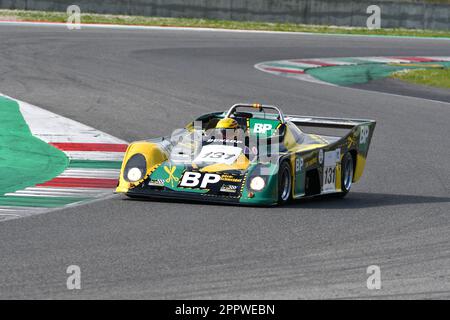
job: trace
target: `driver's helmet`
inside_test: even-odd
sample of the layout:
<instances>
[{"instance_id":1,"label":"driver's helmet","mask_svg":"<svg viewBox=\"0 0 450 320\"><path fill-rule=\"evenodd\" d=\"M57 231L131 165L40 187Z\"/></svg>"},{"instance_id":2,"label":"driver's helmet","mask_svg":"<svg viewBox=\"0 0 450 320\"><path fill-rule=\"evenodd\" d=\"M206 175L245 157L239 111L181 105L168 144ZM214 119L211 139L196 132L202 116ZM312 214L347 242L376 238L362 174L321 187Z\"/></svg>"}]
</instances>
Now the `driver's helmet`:
<instances>
[{"instance_id":1,"label":"driver's helmet","mask_svg":"<svg viewBox=\"0 0 450 320\"><path fill-rule=\"evenodd\" d=\"M239 128L239 124L238 123L235 119L231 118L224 118L220 120L219 120L215 127L218 129L237 129Z\"/></svg>"}]
</instances>

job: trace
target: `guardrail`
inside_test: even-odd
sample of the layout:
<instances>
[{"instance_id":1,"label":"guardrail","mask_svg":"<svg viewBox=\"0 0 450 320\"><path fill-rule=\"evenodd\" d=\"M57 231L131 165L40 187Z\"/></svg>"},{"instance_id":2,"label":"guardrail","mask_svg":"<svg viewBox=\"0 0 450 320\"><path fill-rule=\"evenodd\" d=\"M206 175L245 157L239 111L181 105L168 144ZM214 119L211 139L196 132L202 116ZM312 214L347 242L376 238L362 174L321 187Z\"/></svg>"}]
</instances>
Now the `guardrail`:
<instances>
[{"instance_id":1,"label":"guardrail","mask_svg":"<svg viewBox=\"0 0 450 320\"><path fill-rule=\"evenodd\" d=\"M388 28L399 28L449 30L450 26L450 4L424 0L413 1L365 0L360 1L354 0L98 0L94 1L88 0L0 0L0 8L7 9L17 9L55 11L66 11L67 7L74 4L80 6L82 12L169 17L180 17L203 18L248 21L287 22L307 24L365 27L369 16L366 9L373 4L381 8L381 27Z\"/></svg>"}]
</instances>

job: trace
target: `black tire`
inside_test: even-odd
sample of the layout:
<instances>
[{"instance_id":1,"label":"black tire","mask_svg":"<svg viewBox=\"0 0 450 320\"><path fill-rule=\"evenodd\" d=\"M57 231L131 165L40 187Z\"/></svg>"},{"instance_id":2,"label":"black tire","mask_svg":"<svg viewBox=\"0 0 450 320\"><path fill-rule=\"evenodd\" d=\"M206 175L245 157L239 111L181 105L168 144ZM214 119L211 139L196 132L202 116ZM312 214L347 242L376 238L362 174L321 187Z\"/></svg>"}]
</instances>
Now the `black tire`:
<instances>
[{"instance_id":1,"label":"black tire","mask_svg":"<svg viewBox=\"0 0 450 320\"><path fill-rule=\"evenodd\" d=\"M341 171L341 188L342 192L338 194L341 197L345 197L349 192L351 188L353 180L354 172L354 163L352 154L348 151L344 156L342 160Z\"/></svg>"},{"instance_id":2,"label":"black tire","mask_svg":"<svg viewBox=\"0 0 450 320\"><path fill-rule=\"evenodd\" d=\"M286 203L291 199L292 191L292 182L291 167L288 161L283 161L280 166L278 172L278 205L282 205Z\"/></svg>"}]
</instances>

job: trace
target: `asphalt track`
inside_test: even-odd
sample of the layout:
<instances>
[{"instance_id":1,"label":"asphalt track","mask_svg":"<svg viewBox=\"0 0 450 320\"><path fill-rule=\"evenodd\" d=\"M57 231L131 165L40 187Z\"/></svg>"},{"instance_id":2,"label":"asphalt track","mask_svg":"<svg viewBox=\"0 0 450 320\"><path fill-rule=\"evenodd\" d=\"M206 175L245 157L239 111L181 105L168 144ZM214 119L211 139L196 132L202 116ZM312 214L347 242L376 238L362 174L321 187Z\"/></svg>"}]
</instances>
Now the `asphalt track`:
<instances>
[{"instance_id":1,"label":"asphalt track","mask_svg":"<svg viewBox=\"0 0 450 320\"><path fill-rule=\"evenodd\" d=\"M293 58L400 55L450 56L450 41L357 37L180 31L83 30L69 31L63 28L40 28L0 26L0 92L48 109L129 141L168 134L201 113L224 109L236 102L262 102L280 105L286 113L314 115L372 118L378 121L364 176L347 198L300 202L281 208L246 208L227 206L125 200L120 196L83 206L0 223L0 298L373 298L450 298L450 105L446 103L297 81L264 73L252 68L258 62ZM73 264L81 266L82 290L66 290L66 267ZM381 266L382 290L368 290L366 268L370 265Z\"/></svg>"}]
</instances>

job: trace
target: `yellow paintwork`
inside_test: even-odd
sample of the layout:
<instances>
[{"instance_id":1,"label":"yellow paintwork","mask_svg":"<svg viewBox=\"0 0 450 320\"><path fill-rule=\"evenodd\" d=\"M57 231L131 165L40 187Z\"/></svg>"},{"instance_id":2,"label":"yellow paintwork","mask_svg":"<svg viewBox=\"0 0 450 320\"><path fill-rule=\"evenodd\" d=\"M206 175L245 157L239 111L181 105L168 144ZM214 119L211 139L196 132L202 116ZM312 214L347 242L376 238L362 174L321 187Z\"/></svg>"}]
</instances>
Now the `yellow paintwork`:
<instances>
[{"instance_id":1,"label":"yellow paintwork","mask_svg":"<svg viewBox=\"0 0 450 320\"><path fill-rule=\"evenodd\" d=\"M366 162L366 158L359 154L357 155L356 166L354 174L353 182L357 182L361 177L363 173L365 166Z\"/></svg>"},{"instance_id":2,"label":"yellow paintwork","mask_svg":"<svg viewBox=\"0 0 450 320\"><path fill-rule=\"evenodd\" d=\"M319 142L324 144L324 145L328 144L328 141L318 135L314 134L309 134L309 136Z\"/></svg>"},{"instance_id":3,"label":"yellow paintwork","mask_svg":"<svg viewBox=\"0 0 450 320\"><path fill-rule=\"evenodd\" d=\"M296 177L295 170L296 170L296 166L295 162L296 158L296 154L295 153L291 153L290 157L291 167L291 172L292 182L291 191L292 197L295 197L295 186L296 180L295 182Z\"/></svg>"},{"instance_id":4,"label":"yellow paintwork","mask_svg":"<svg viewBox=\"0 0 450 320\"><path fill-rule=\"evenodd\" d=\"M295 147L298 146L297 142L294 137L289 128L288 127L285 133L284 140L284 144L287 149L290 150Z\"/></svg>"},{"instance_id":5,"label":"yellow paintwork","mask_svg":"<svg viewBox=\"0 0 450 320\"><path fill-rule=\"evenodd\" d=\"M147 166L147 171L143 178L148 176L157 165L167 160L168 156L157 144L145 141L139 141L133 143L129 145L126 152L122 163L121 172L119 179L119 184L117 188L116 187L116 192L121 193L127 192L130 188L139 184L143 179L137 182L132 183L127 181L123 178L123 174L126 164L131 157L136 154L141 154L145 157Z\"/></svg>"},{"instance_id":6,"label":"yellow paintwork","mask_svg":"<svg viewBox=\"0 0 450 320\"><path fill-rule=\"evenodd\" d=\"M341 161L336 166L336 176L335 187L336 191L342 191L341 181L342 179L341 174L341 168L342 158L341 156Z\"/></svg>"},{"instance_id":7,"label":"yellow paintwork","mask_svg":"<svg viewBox=\"0 0 450 320\"><path fill-rule=\"evenodd\" d=\"M309 151L316 149L322 148L323 147L327 145L325 144L307 144L305 145L299 144L288 151L292 152L296 152Z\"/></svg>"}]
</instances>

